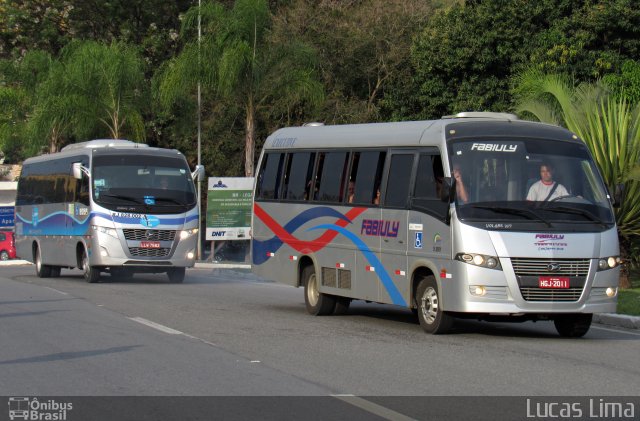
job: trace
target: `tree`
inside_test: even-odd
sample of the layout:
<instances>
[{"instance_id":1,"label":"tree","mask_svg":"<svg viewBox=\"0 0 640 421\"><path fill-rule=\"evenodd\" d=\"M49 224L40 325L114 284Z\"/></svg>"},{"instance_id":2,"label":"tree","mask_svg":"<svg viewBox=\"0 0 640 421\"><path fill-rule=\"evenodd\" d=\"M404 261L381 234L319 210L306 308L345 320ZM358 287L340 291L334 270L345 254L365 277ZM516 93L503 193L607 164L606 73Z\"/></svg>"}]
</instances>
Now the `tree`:
<instances>
[{"instance_id":1,"label":"tree","mask_svg":"<svg viewBox=\"0 0 640 421\"><path fill-rule=\"evenodd\" d=\"M624 198L620 207L616 211L616 218L619 232L623 238L623 246L633 236L640 236L640 181L633 179L637 173L640 160L640 104L629 103L626 99L613 97L599 84L582 84L576 87L564 76L553 74L545 74L536 70L531 70L519 76L516 93L518 100L516 109L518 113L532 115L538 120L553 124L562 124L584 141L590 149L608 187L613 192L619 183L625 183ZM623 271L620 282L620 287L627 288L630 286L627 272Z\"/></svg>"},{"instance_id":2,"label":"tree","mask_svg":"<svg viewBox=\"0 0 640 421\"><path fill-rule=\"evenodd\" d=\"M315 78L314 52L305 45L293 39L287 44L275 44L270 37L271 15L265 0L237 0L231 10L218 3L205 2L199 11L197 7L189 10L185 16L181 34L188 40L182 52L165 67L159 75L158 98L165 107L171 107L175 101L180 101L185 92L194 93L199 83L208 94L223 100L229 100L242 105L245 131L244 154L244 167L246 177L254 174L255 148L255 138L257 118L264 109L280 104L290 107L302 104L318 105L324 98L322 86ZM195 36L199 16L202 18L202 36L200 44Z\"/></svg>"}]
</instances>

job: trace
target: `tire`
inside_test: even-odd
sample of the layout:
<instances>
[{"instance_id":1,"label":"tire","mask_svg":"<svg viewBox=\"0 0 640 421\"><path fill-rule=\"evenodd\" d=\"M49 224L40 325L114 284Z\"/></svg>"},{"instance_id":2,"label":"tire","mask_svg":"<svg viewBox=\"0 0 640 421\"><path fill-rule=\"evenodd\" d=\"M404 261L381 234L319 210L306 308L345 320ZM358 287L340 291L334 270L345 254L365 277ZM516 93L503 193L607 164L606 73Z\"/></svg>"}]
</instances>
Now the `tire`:
<instances>
[{"instance_id":1,"label":"tire","mask_svg":"<svg viewBox=\"0 0 640 421\"><path fill-rule=\"evenodd\" d=\"M336 302L335 309L333 314L336 315L343 315L348 313L348 310L351 303L352 299L347 297L336 297Z\"/></svg>"},{"instance_id":2,"label":"tire","mask_svg":"<svg viewBox=\"0 0 640 421\"><path fill-rule=\"evenodd\" d=\"M311 265L304 268L302 274L302 278L304 285L305 302L307 310L310 314L318 316L332 314L336 307L336 297L328 294L320 293L318 289L318 280L316 275L314 266Z\"/></svg>"},{"instance_id":3,"label":"tire","mask_svg":"<svg viewBox=\"0 0 640 421\"><path fill-rule=\"evenodd\" d=\"M51 276L51 267L47 265L44 265L42 262L41 252L39 247L37 247L35 253L35 261L36 273L38 277L43 278L47 278Z\"/></svg>"},{"instance_id":4,"label":"tire","mask_svg":"<svg viewBox=\"0 0 640 421\"><path fill-rule=\"evenodd\" d=\"M569 314L556 317L554 320L555 327L560 336L564 337L577 338L584 336L590 328L593 316L593 314Z\"/></svg>"},{"instance_id":5,"label":"tire","mask_svg":"<svg viewBox=\"0 0 640 421\"><path fill-rule=\"evenodd\" d=\"M183 283L185 276L186 270L183 266L178 268L173 268L167 271L167 275L170 283Z\"/></svg>"},{"instance_id":6,"label":"tire","mask_svg":"<svg viewBox=\"0 0 640 421\"><path fill-rule=\"evenodd\" d=\"M1 261L5 261L9 260L9 254L6 250L2 250L1 252L0 250L0 259Z\"/></svg>"},{"instance_id":7,"label":"tire","mask_svg":"<svg viewBox=\"0 0 640 421\"><path fill-rule=\"evenodd\" d=\"M90 265L88 255L85 248L83 249L82 260L82 267L83 273L85 280L89 283L95 283L99 280L100 276L100 271Z\"/></svg>"},{"instance_id":8,"label":"tire","mask_svg":"<svg viewBox=\"0 0 640 421\"><path fill-rule=\"evenodd\" d=\"M419 322L424 331L431 334L442 334L447 332L451 327L453 323L453 317L442 309L441 300L441 295L438 289L437 283L434 276L430 275L422 278L419 283L416 289L415 298Z\"/></svg>"}]
</instances>

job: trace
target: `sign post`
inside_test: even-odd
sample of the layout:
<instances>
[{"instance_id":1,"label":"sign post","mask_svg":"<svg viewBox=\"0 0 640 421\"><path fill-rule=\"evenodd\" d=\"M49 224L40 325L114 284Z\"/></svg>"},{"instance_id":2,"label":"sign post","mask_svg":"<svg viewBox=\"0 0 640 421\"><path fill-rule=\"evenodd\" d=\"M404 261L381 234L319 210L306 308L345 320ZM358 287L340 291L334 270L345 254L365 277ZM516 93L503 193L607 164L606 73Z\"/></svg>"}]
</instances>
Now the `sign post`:
<instances>
[{"instance_id":1,"label":"sign post","mask_svg":"<svg viewBox=\"0 0 640 421\"><path fill-rule=\"evenodd\" d=\"M206 218L206 240L214 241L219 240L249 240L251 223L253 177L209 177ZM212 244L212 257L216 250Z\"/></svg>"}]
</instances>

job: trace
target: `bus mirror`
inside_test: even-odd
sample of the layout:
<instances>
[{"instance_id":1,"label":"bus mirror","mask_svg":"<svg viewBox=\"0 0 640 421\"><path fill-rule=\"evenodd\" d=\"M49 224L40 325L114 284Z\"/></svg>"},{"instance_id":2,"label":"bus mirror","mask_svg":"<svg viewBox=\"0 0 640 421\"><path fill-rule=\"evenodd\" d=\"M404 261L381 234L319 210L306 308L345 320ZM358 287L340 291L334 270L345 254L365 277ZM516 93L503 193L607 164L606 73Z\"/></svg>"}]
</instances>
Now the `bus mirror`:
<instances>
[{"instance_id":1,"label":"bus mirror","mask_svg":"<svg viewBox=\"0 0 640 421\"><path fill-rule=\"evenodd\" d=\"M203 165L196 165L195 169L192 174L192 178L196 181L202 181L202 178L203 180L205 174L205 170Z\"/></svg>"},{"instance_id":2,"label":"bus mirror","mask_svg":"<svg viewBox=\"0 0 640 421\"><path fill-rule=\"evenodd\" d=\"M616 184L615 189L613 196L613 200L612 205L615 207L619 207L621 206L622 198L624 194L625 186L623 183L618 183L620 184Z\"/></svg>"},{"instance_id":3,"label":"bus mirror","mask_svg":"<svg viewBox=\"0 0 640 421\"><path fill-rule=\"evenodd\" d=\"M82 179L82 175L83 173L87 175L87 177L89 176L89 172L86 168L82 166L82 163L78 162L76 162L72 164L72 169L73 177L76 179L80 180Z\"/></svg>"}]
</instances>

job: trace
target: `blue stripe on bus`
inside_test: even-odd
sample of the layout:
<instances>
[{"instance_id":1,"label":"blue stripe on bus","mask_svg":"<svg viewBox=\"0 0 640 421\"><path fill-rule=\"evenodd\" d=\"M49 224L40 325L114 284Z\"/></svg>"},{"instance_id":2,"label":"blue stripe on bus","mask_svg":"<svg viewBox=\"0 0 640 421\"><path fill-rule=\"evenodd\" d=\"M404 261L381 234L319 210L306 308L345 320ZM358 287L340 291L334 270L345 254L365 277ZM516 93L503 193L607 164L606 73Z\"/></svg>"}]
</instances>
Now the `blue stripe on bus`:
<instances>
[{"instance_id":1,"label":"blue stripe on bus","mask_svg":"<svg viewBox=\"0 0 640 421\"><path fill-rule=\"evenodd\" d=\"M308 231L323 229L333 230L338 232L353 242L363 254L371 266L375 267L375 273L378 276L394 304L398 305L407 306L405 301L390 276L387 272L384 267L375 254L357 235L344 228L334 225L324 224L308 229Z\"/></svg>"}]
</instances>

